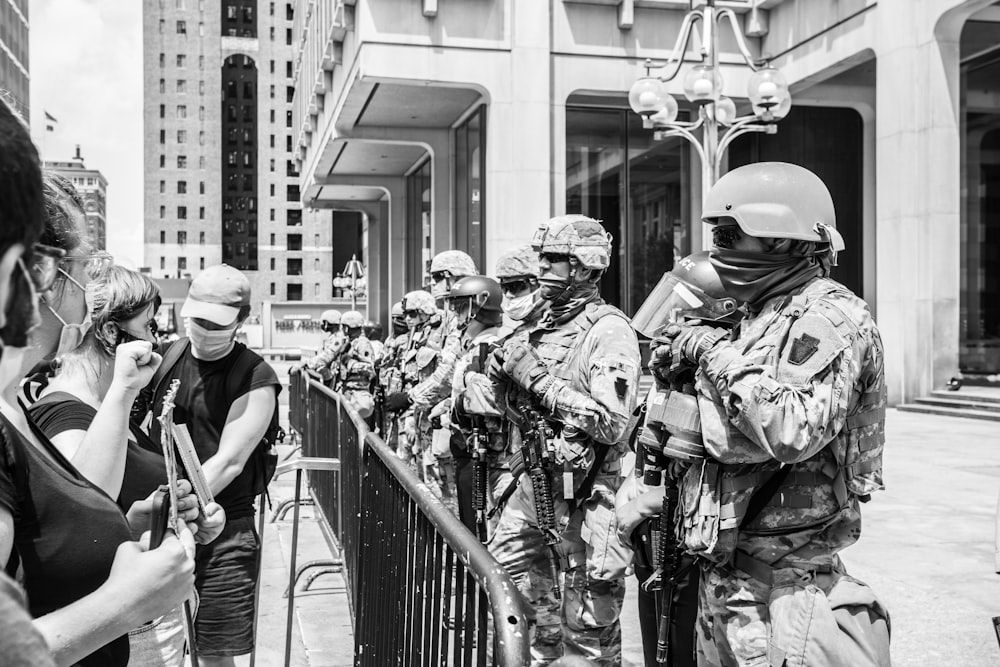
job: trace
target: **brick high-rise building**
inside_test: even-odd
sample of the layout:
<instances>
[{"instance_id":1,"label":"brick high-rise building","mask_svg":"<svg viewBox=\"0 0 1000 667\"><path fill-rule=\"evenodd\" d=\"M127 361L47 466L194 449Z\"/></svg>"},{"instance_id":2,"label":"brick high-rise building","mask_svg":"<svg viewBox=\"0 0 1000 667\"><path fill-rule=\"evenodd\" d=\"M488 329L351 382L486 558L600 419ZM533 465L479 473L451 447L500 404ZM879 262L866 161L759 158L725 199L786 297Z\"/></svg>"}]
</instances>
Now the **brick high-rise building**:
<instances>
[{"instance_id":1,"label":"brick high-rise building","mask_svg":"<svg viewBox=\"0 0 1000 667\"><path fill-rule=\"evenodd\" d=\"M262 303L291 301L330 302L333 295L332 279L339 267L333 267L332 211L311 213L302 211L292 138L292 80L294 64L293 3L252 0L145 0L143 20L144 70L144 223L145 263L156 278L194 276L203 268L223 261L246 272L253 288L253 313L260 313Z\"/></svg>"},{"instance_id":2,"label":"brick high-rise building","mask_svg":"<svg viewBox=\"0 0 1000 667\"><path fill-rule=\"evenodd\" d=\"M77 146L75 156L70 161L45 161L45 167L60 174L71 181L83 200L88 232L93 249L98 250L106 250L106 240L107 180L99 170L86 168L79 146Z\"/></svg>"},{"instance_id":3,"label":"brick high-rise building","mask_svg":"<svg viewBox=\"0 0 1000 667\"><path fill-rule=\"evenodd\" d=\"M0 0L0 88L13 102L16 109L25 119L29 118L29 44L28 0Z\"/></svg>"}]
</instances>

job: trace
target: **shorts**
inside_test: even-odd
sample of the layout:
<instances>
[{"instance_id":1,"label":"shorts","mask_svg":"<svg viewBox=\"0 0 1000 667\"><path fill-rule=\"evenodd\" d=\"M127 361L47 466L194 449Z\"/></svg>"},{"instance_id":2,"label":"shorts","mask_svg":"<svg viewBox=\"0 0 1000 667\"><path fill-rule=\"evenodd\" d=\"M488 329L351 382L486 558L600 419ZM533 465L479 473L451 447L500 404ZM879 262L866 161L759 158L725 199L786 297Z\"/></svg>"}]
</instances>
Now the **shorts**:
<instances>
[{"instance_id":1,"label":"shorts","mask_svg":"<svg viewBox=\"0 0 1000 667\"><path fill-rule=\"evenodd\" d=\"M229 520L219 537L209 545L198 545L196 553L196 588L200 598L199 608L195 624L198 652L205 657L225 657L249 654L253 650L256 584L260 568L260 542L254 526L254 516L250 516Z\"/></svg>"}]
</instances>

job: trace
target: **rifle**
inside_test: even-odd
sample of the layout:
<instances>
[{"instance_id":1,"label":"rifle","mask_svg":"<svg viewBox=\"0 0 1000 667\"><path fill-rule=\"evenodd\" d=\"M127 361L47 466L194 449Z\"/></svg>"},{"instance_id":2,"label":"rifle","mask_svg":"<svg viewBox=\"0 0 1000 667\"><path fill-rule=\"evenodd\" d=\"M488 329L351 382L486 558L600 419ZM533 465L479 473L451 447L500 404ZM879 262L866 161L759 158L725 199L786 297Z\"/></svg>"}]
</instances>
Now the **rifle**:
<instances>
[{"instance_id":1,"label":"rifle","mask_svg":"<svg viewBox=\"0 0 1000 667\"><path fill-rule=\"evenodd\" d=\"M523 413L528 423L528 429L521 442L521 450L525 470L531 481L538 527L550 551L553 580L553 592L557 600L561 599L559 557L557 547L563 540L558 530L555 515L552 480L552 473L554 466L554 433L548 422L536 408L526 406Z\"/></svg>"}]
</instances>

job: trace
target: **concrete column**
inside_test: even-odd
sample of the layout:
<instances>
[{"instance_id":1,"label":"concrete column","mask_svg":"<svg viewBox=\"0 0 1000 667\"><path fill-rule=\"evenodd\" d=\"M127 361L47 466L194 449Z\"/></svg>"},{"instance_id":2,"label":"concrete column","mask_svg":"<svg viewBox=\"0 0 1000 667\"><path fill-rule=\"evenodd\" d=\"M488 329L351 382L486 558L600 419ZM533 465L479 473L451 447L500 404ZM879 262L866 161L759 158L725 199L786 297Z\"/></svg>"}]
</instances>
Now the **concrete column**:
<instances>
[{"instance_id":1,"label":"concrete column","mask_svg":"<svg viewBox=\"0 0 1000 667\"><path fill-rule=\"evenodd\" d=\"M485 273L491 273L500 254L529 240L537 223L550 217L553 209L551 179L553 140L552 120L550 3L537 0L512 0L511 50L507 76L490 89L491 101L487 114L487 135L486 260Z\"/></svg>"},{"instance_id":2,"label":"concrete column","mask_svg":"<svg viewBox=\"0 0 1000 667\"><path fill-rule=\"evenodd\" d=\"M878 320L885 347L889 402L895 404L927 393L958 372L961 233L959 77L959 41L962 23L971 13L992 3L986 0L921 3L926 11L914 11L910 0L882 0L878 8L880 41L877 45L876 130L876 181L878 185L876 251L879 274L884 278L877 283Z\"/></svg>"}]
</instances>

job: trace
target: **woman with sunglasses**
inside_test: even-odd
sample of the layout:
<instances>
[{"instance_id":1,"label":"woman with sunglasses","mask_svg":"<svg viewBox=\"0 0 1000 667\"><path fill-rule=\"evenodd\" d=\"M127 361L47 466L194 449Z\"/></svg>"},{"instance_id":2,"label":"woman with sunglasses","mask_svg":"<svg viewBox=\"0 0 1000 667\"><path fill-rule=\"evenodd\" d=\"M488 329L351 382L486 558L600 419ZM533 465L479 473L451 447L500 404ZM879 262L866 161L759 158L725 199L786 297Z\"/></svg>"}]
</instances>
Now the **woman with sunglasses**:
<instances>
[{"instance_id":1,"label":"woman with sunglasses","mask_svg":"<svg viewBox=\"0 0 1000 667\"><path fill-rule=\"evenodd\" d=\"M33 249L44 229L44 214L38 158L25 129L6 105L0 103L0 230L0 476L0 563L13 567L12 557L20 560L35 628L41 633L58 665L125 665L128 655L127 630L178 605L193 584L193 544L188 530L180 530L187 546L174 536L167 537L159 548L148 551L131 540L133 534L123 513L108 496L88 482L30 422L17 404L17 386L23 374L30 332L38 322L37 302Z\"/></svg>"}]
</instances>

